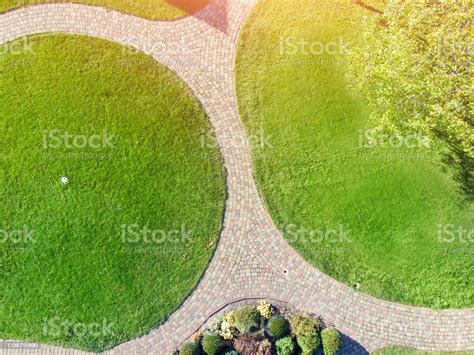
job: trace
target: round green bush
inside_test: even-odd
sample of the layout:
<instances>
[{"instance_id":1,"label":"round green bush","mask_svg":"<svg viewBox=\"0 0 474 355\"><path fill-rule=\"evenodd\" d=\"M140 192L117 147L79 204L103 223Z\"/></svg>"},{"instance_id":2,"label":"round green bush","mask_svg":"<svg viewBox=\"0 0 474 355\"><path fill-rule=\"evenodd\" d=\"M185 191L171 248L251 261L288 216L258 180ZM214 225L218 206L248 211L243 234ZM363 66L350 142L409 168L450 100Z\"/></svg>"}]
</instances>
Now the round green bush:
<instances>
[{"instance_id":1,"label":"round green bush","mask_svg":"<svg viewBox=\"0 0 474 355\"><path fill-rule=\"evenodd\" d=\"M194 342L188 342L183 345L179 353L181 355L199 355L201 354L201 350L200 349L199 344L198 344Z\"/></svg>"},{"instance_id":2,"label":"round green bush","mask_svg":"<svg viewBox=\"0 0 474 355\"><path fill-rule=\"evenodd\" d=\"M216 355L219 353L223 346L223 342L222 338L218 335L214 334L208 334L203 337L202 344L203 349L206 354L211 355Z\"/></svg>"},{"instance_id":3,"label":"round green bush","mask_svg":"<svg viewBox=\"0 0 474 355\"><path fill-rule=\"evenodd\" d=\"M227 351L226 351L222 354L225 355L240 355L240 353L234 350L229 350Z\"/></svg>"},{"instance_id":4,"label":"round green bush","mask_svg":"<svg viewBox=\"0 0 474 355\"><path fill-rule=\"evenodd\" d=\"M341 336L340 334L336 329L332 328L325 328L321 333L322 342L323 346L324 354L327 355L334 355L338 353L341 348L342 344Z\"/></svg>"},{"instance_id":5,"label":"round green bush","mask_svg":"<svg viewBox=\"0 0 474 355\"><path fill-rule=\"evenodd\" d=\"M261 317L260 313L258 312L256 308L252 307L243 307L235 312L235 325L237 329L238 329L240 333L247 333L258 329L260 325Z\"/></svg>"},{"instance_id":6,"label":"round green bush","mask_svg":"<svg viewBox=\"0 0 474 355\"><path fill-rule=\"evenodd\" d=\"M313 333L306 335L299 335L297 338L297 342L302 351L302 355L313 355L317 351L320 346L321 342L319 335L319 334L314 331Z\"/></svg>"},{"instance_id":7,"label":"round green bush","mask_svg":"<svg viewBox=\"0 0 474 355\"><path fill-rule=\"evenodd\" d=\"M292 337L288 336L288 337L283 338L276 341L275 345L276 345L277 354L280 355L292 355L295 353L296 347Z\"/></svg>"},{"instance_id":8,"label":"round green bush","mask_svg":"<svg viewBox=\"0 0 474 355\"><path fill-rule=\"evenodd\" d=\"M284 337L288 335L289 333L289 322L282 316L275 316L270 318L267 325L267 333L274 339L279 339Z\"/></svg>"}]
</instances>

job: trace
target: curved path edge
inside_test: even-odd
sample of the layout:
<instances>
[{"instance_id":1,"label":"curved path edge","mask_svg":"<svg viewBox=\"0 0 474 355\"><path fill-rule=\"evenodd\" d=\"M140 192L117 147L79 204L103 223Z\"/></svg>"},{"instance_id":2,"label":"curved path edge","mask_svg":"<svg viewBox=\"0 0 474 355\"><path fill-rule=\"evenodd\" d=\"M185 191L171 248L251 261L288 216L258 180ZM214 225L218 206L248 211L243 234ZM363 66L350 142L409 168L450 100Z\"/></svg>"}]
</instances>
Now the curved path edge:
<instances>
[{"instance_id":1,"label":"curved path edge","mask_svg":"<svg viewBox=\"0 0 474 355\"><path fill-rule=\"evenodd\" d=\"M227 172L228 197L220 241L212 261L195 290L169 318L164 324L146 335L117 346L106 353L167 354L174 350L218 310L238 299L275 299L311 313L321 315L327 323L333 325L368 351L391 345L398 345L430 351L460 351L474 349L474 309L436 311L383 301L357 292L322 273L303 260L286 242L273 223L258 193L253 175L251 155L246 140L245 131L240 120L235 92L234 63L237 38L243 22L257 0L216 0L202 12L206 19L228 15L228 26L225 33L194 17L168 22L151 21L99 7L74 4L50 4L31 6L0 14L0 44L28 35L60 32L98 37L134 47L150 55L176 73L191 89L203 106L215 130ZM40 349L21 350L26 353L84 353L76 350L42 345ZM26 348L34 344L18 342Z\"/></svg>"}]
</instances>

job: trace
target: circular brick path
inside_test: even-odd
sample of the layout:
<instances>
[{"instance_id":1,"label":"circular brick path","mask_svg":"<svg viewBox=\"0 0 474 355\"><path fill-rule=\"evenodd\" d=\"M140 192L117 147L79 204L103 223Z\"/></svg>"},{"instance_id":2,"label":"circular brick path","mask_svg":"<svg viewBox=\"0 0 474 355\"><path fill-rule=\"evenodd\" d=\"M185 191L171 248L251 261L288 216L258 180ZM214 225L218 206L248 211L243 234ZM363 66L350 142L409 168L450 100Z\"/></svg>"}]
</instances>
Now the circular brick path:
<instances>
[{"instance_id":1,"label":"circular brick path","mask_svg":"<svg viewBox=\"0 0 474 355\"><path fill-rule=\"evenodd\" d=\"M386 302L357 292L325 275L305 262L286 242L274 225L265 208L255 185L249 148L245 143L245 132L239 117L234 85L234 60L237 37L242 23L255 4L256 0L216 0L198 16L221 18L227 11L228 25L226 33L194 17L168 22L150 21L97 7L73 4L47 4L23 8L0 15L0 44L28 35L52 32L61 32L96 36L134 47L149 54L178 74L200 100L214 127L227 171L228 198L221 238L214 257L198 286L177 311L162 325L147 335L115 347L109 353L166 354L175 349L217 311L230 304L243 299L273 299L319 315L369 351L388 345L400 345L426 350L474 350L474 309L436 311ZM41 344L39 350L20 351L24 353L82 353Z\"/></svg>"}]
</instances>

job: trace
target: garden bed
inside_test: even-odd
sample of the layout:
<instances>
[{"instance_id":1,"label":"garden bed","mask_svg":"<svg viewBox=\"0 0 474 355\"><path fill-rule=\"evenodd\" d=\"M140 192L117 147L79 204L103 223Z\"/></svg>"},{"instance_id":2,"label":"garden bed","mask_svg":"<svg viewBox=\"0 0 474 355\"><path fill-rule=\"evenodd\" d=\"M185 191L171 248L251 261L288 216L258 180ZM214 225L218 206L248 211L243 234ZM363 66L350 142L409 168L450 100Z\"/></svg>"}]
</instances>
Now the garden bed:
<instances>
[{"instance_id":1,"label":"garden bed","mask_svg":"<svg viewBox=\"0 0 474 355\"><path fill-rule=\"evenodd\" d=\"M257 304L250 302L222 312L211 319L203 326L202 330L193 335L192 340L185 343L176 354L183 355L197 355L201 354L214 355L268 355L275 354L282 355L305 354L313 354L320 350L322 354L329 355L337 354L341 350L343 337L335 328L325 325L322 319L314 315L309 315L281 305L272 304L267 301L261 301Z\"/></svg>"}]
</instances>

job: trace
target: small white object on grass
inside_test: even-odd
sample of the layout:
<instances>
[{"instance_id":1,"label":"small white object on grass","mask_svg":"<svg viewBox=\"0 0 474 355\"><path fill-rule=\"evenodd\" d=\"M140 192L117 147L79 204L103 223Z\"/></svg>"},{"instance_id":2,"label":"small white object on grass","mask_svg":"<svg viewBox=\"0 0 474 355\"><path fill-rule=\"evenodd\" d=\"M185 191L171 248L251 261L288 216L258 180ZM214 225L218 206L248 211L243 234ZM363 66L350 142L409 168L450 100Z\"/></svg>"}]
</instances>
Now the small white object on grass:
<instances>
[{"instance_id":1,"label":"small white object on grass","mask_svg":"<svg viewBox=\"0 0 474 355\"><path fill-rule=\"evenodd\" d=\"M61 177L61 182L63 185L67 185L69 181L70 180L66 177L65 176Z\"/></svg>"}]
</instances>

